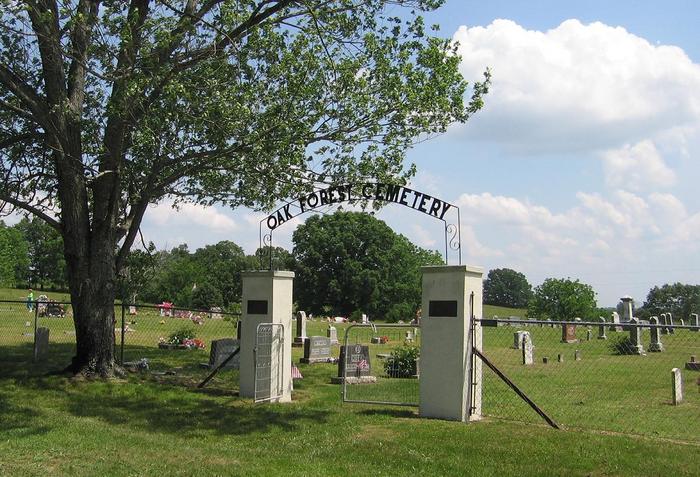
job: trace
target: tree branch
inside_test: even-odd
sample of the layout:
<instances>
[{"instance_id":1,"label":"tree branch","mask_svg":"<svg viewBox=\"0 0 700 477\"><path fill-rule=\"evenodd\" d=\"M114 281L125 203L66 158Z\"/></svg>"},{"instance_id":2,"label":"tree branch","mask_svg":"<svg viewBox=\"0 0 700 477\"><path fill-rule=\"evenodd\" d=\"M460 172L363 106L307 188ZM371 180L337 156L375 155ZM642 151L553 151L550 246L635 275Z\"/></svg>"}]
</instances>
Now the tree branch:
<instances>
[{"instance_id":1,"label":"tree branch","mask_svg":"<svg viewBox=\"0 0 700 477\"><path fill-rule=\"evenodd\" d=\"M61 233L62 227L59 221L50 216L38 208L0 192L0 200L27 211L45 221L49 225Z\"/></svg>"}]
</instances>

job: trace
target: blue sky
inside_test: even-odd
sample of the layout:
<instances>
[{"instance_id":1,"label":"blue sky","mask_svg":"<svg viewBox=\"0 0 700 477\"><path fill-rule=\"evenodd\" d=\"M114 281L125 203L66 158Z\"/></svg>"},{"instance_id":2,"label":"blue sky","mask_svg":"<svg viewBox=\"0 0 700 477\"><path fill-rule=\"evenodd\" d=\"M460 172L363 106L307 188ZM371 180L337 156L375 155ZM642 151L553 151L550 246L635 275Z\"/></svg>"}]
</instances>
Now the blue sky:
<instances>
[{"instance_id":1,"label":"blue sky","mask_svg":"<svg viewBox=\"0 0 700 477\"><path fill-rule=\"evenodd\" d=\"M466 124L454 127L443 136L421 144L408 153L408 161L416 163L419 172L411 186L461 206L463 262L490 268L508 267L524 272L534 287L548 277L577 278L594 286L601 306L613 306L621 296L629 294L641 303L651 287L670 282L699 283L700 267L700 161L700 45L696 25L700 7L692 1L501 1L480 2L452 0L426 20L441 25L441 35L460 41L461 71L468 81L478 80L485 67L493 69L493 86L483 109ZM222 240L233 240L252 253L258 245L258 221L265 215L247 210L186 206L176 213L164 204L147 214L143 228L145 237L161 248L170 248L186 241L191 249ZM420 246L443 250L441 223L393 204L377 215ZM289 248L294 225L287 224L277 232L276 243Z\"/></svg>"}]
</instances>

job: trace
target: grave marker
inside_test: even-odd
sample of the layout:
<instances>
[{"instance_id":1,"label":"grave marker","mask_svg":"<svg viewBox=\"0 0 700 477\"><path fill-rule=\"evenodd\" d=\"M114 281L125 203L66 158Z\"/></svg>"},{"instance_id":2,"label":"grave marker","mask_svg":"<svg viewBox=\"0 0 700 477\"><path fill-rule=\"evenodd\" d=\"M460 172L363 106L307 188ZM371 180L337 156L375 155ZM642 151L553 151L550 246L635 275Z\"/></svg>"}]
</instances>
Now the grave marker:
<instances>
[{"instance_id":1,"label":"grave marker","mask_svg":"<svg viewBox=\"0 0 700 477\"><path fill-rule=\"evenodd\" d=\"M329 337L313 336L307 338L304 343L304 355L300 360L301 363L306 363L311 364L321 362L328 362L331 358L331 341Z\"/></svg>"},{"instance_id":2,"label":"grave marker","mask_svg":"<svg viewBox=\"0 0 700 477\"><path fill-rule=\"evenodd\" d=\"M597 339L607 340L606 331L606 321L604 317L599 317L599 321L602 323L599 326L598 335Z\"/></svg>"},{"instance_id":3,"label":"grave marker","mask_svg":"<svg viewBox=\"0 0 700 477\"><path fill-rule=\"evenodd\" d=\"M208 367L212 369L216 368L240 346L240 342L238 339L226 338L222 338L224 339L212 340L211 345ZM222 369L239 369L240 365L240 353L231 359Z\"/></svg>"},{"instance_id":4,"label":"grave marker","mask_svg":"<svg viewBox=\"0 0 700 477\"><path fill-rule=\"evenodd\" d=\"M673 405L679 405L683 400L683 383L681 371L679 368L673 368L671 372L672 376L672 401Z\"/></svg>"},{"instance_id":5,"label":"grave marker","mask_svg":"<svg viewBox=\"0 0 700 477\"><path fill-rule=\"evenodd\" d=\"M611 317L612 326L610 326L610 331L614 331L619 332L623 331L621 326L619 326L620 322L620 317L618 313L616 312L612 312Z\"/></svg>"},{"instance_id":6,"label":"grave marker","mask_svg":"<svg viewBox=\"0 0 700 477\"><path fill-rule=\"evenodd\" d=\"M630 321L629 332L630 330L631 352L632 354L636 354L643 355L644 351L641 341L642 328L635 325L639 325L639 320L636 318L632 318Z\"/></svg>"},{"instance_id":7,"label":"grave marker","mask_svg":"<svg viewBox=\"0 0 700 477\"><path fill-rule=\"evenodd\" d=\"M331 345L335 345L339 344L337 336L337 329L333 326L329 326L327 330L327 337L330 339Z\"/></svg>"},{"instance_id":8,"label":"grave marker","mask_svg":"<svg viewBox=\"0 0 700 477\"><path fill-rule=\"evenodd\" d=\"M698 332L700 332L700 318L698 314L694 313L690 315L690 321L691 331Z\"/></svg>"},{"instance_id":9,"label":"grave marker","mask_svg":"<svg viewBox=\"0 0 700 477\"><path fill-rule=\"evenodd\" d=\"M534 364L533 344L529 333L525 333L522 337L522 357L523 365L530 365Z\"/></svg>"},{"instance_id":10,"label":"grave marker","mask_svg":"<svg viewBox=\"0 0 700 477\"><path fill-rule=\"evenodd\" d=\"M660 352L664 351L664 348L660 338L660 330L658 326L653 326L659 324L659 319L655 316L650 318L650 324L653 325L650 327L651 341L649 347L649 352Z\"/></svg>"},{"instance_id":11,"label":"grave marker","mask_svg":"<svg viewBox=\"0 0 700 477\"><path fill-rule=\"evenodd\" d=\"M579 340L576 339L576 326L573 324L562 324L562 343L575 343Z\"/></svg>"},{"instance_id":12,"label":"grave marker","mask_svg":"<svg viewBox=\"0 0 700 477\"><path fill-rule=\"evenodd\" d=\"M36 329L34 344L33 357L35 362L43 360L48 356L49 336L49 328L41 327Z\"/></svg>"},{"instance_id":13,"label":"grave marker","mask_svg":"<svg viewBox=\"0 0 700 477\"><path fill-rule=\"evenodd\" d=\"M369 346L356 344L355 345L341 346L340 351L340 358L338 364L338 377L341 378L345 376L350 377L358 377L371 376L371 366Z\"/></svg>"},{"instance_id":14,"label":"grave marker","mask_svg":"<svg viewBox=\"0 0 700 477\"><path fill-rule=\"evenodd\" d=\"M513 338L513 349L521 349L522 342L524 334L525 335L529 335L529 331L522 331L522 330L514 333Z\"/></svg>"},{"instance_id":15,"label":"grave marker","mask_svg":"<svg viewBox=\"0 0 700 477\"><path fill-rule=\"evenodd\" d=\"M661 334L668 334L667 321L667 317L666 313L661 313L660 318L660 323L662 326L660 330Z\"/></svg>"},{"instance_id":16,"label":"grave marker","mask_svg":"<svg viewBox=\"0 0 700 477\"><path fill-rule=\"evenodd\" d=\"M294 346L302 346L307 338L306 331L306 315L305 311L298 311L296 317L296 336L294 340Z\"/></svg>"},{"instance_id":17,"label":"grave marker","mask_svg":"<svg viewBox=\"0 0 700 477\"><path fill-rule=\"evenodd\" d=\"M672 313L668 312L670 313L667 313L667 325L670 325L667 327L669 335L670 334L675 334L674 324L673 319Z\"/></svg>"},{"instance_id":18,"label":"grave marker","mask_svg":"<svg viewBox=\"0 0 700 477\"><path fill-rule=\"evenodd\" d=\"M700 371L700 362L696 362L696 358L695 354L690 356L690 361L685 364L685 369L690 370Z\"/></svg>"}]
</instances>

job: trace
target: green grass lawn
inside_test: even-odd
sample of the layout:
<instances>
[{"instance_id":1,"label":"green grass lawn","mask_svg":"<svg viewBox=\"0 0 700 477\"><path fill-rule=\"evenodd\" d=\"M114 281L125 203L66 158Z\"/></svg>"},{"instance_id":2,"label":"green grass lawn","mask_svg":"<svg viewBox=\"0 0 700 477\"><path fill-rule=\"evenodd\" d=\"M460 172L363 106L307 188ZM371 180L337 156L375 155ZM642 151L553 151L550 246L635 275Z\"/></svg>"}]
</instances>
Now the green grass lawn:
<instances>
[{"instance_id":1,"label":"green grass lawn","mask_svg":"<svg viewBox=\"0 0 700 477\"><path fill-rule=\"evenodd\" d=\"M145 310L127 320L134 331L126 333L125 360L149 357L152 373L128 375L127 379L108 382L76 380L55 373L68 363L75 347L71 318L43 318L38 325L50 327L50 360L40 364L31 363L33 316L20 304L0 304L0 351L0 475L391 475L700 475L700 397L686 371L686 403L676 407L670 405L670 369L696 351L700 333L682 332L663 337L667 352L642 357L613 355L609 341L585 339L585 330L579 326L577 345L560 344L560 329L529 327L535 344L536 364L530 368L520 364L519 350L512 349L514 327L484 329L484 352L567 430L551 430L488 370L484 370L484 421L470 424L419 419L416 408L341 403L340 386L330 384L330 377L337 374L337 364L298 365L302 350L293 347L293 356L305 379L295 382L294 401L288 405L254 404L237 396L238 372L223 371L202 391L195 387L208 372L198 364L207 361L210 339L236 335L232 321L208 320L200 327L185 319L165 318ZM390 336L387 345L371 345L373 373L380 376L380 384L351 388L352 398L394 399L417 396L418 380L381 378L382 361L376 355L389 353L407 331L379 327L376 334ZM203 350L158 350L157 340L184 325L193 327L208 346ZM348 342L367 342L374 333L365 329L351 331ZM325 335L328 323L316 321L308 323L307 335ZM510 316L519 311L486 310L485 315ZM348 324L335 324L341 344ZM573 349L580 349L582 361L573 361ZM559 352L565 355L565 363L555 363ZM545 354L551 359L547 366L540 363Z\"/></svg>"}]
</instances>

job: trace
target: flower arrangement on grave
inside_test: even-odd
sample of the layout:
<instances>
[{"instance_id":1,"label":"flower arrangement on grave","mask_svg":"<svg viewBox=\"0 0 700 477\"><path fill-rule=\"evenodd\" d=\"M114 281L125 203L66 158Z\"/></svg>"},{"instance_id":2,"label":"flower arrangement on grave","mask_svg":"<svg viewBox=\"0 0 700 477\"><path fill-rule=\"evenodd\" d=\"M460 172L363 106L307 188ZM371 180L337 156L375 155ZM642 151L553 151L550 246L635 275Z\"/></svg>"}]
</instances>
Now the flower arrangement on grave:
<instances>
[{"instance_id":1,"label":"flower arrangement on grave","mask_svg":"<svg viewBox=\"0 0 700 477\"><path fill-rule=\"evenodd\" d=\"M205 342L196 338L196 334L194 329L190 327L184 327L177 330L170 335L167 340L161 337L159 340L159 347L164 348L191 349L201 349L205 348Z\"/></svg>"},{"instance_id":2,"label":"flower arrangement on grave","mask_svg":"<svg viewBox=\"0 0 700 477\"><path fill-rule=\"evenodd\" d=\"M380 336L379 340L380 342L380 344L385 344L389 342L389 337L387 336Z\"/></svg>"}]
</instances>

